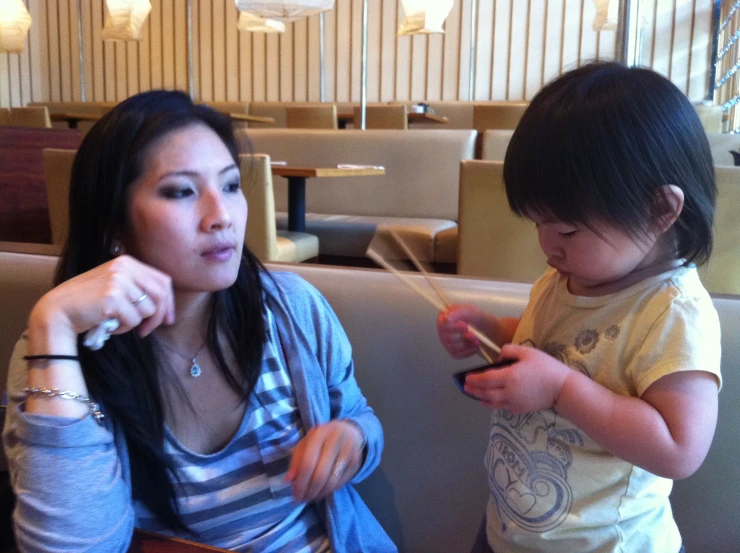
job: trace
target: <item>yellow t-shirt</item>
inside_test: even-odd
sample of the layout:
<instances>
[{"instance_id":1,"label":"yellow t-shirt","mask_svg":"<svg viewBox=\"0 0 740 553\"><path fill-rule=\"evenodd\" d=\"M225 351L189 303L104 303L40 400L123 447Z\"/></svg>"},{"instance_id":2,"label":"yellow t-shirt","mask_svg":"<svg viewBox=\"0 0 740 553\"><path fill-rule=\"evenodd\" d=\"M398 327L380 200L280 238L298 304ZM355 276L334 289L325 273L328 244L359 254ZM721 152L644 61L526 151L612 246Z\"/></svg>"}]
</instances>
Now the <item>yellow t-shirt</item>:
<instances>
[{"instance_id":1,"label":"yellow t-shirt","mask_svg":"<svg viewBox=\"0 0 740 553\"><path fill-rule=\"evenodd\" d=\"M487 540L496 553L533 552L562 553L611 552L678 553L682 542L668 500L673 480L660 477L607 453L570 421L552 409L516 416L500 409L493 413L486 463L490 493L487 515ZM709 296L700 281L695 268L680 267L649 278L615 294L598 297L574 296L567 291L567 279L551 268L534 285L512 343L538 348L620 395L638 397L660 377L677 371L698 370L711 372L720 381L720 330L718 316Z\"/></svg>"}]
</instances>

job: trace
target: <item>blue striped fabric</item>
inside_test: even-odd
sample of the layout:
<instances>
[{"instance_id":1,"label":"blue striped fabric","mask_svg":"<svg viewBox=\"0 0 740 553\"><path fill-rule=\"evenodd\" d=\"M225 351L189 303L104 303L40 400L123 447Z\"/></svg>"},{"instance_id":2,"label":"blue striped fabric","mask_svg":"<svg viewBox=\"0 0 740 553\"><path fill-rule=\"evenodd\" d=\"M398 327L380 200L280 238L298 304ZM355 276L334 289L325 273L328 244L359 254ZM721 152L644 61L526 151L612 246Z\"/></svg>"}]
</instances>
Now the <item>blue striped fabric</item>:
<instances>
[{"instance_id":1,"label":"blue striped fabric","mask_svg":"<svg viewBox=\"0 0 740 553\"><path fill-rule=\"evenodd\" d=\"M326 532L316 504L294 503L291 486L283 483L293 449L305 434L288 371L284 361L272 313L267 310L268 342L265 347L261 373L239 429L228 445L219 452L203 455L187 450L167 428L165 451L173 457L182 485L177 494L183 520L197 535L197 541L218 547L242 552L323 553L331 551ZM170 534L141 503L136 502L137 528Z\"/></svg>"}]
</instances>

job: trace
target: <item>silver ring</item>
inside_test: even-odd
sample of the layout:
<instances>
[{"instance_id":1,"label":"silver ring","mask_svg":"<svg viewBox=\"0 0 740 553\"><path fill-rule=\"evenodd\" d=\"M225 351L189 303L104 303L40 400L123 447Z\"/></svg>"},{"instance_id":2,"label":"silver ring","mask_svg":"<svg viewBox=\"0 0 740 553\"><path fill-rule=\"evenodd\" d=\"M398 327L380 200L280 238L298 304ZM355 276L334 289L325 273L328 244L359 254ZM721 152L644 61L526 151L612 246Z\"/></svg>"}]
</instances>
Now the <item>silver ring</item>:
<instances>
[{"instance_id":1,"label":"silver ring","mask_svg":"<svg viewBox=\"0 0 740 553\"><path fill-rule=\"evenodd\" d=\"M148 296L148 295L149 294L145 293L131 304L134 306L136 306L143 302Z\"/></svg>"},{"instance_id":2,"label":"silver ring","mask_svg":"<svg viewBox=\"0 0 740 553\"><path fill-rule=\"evenodd\" d=\"M340 461L338 462L337 462L333 471L333 474L338 477L341 477L344 473L347 467L346 463L342 462L344 461Z\"/></svg>"}]
</instances>

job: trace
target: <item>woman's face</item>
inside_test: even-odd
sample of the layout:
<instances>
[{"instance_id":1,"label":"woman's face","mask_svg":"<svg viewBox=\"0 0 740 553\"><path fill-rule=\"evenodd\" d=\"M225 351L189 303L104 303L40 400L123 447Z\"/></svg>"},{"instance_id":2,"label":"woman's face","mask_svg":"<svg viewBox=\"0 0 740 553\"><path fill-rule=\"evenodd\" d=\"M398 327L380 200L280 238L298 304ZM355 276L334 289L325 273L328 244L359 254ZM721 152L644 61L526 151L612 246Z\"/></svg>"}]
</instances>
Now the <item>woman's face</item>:
<instances>
[{"instance_id":1,"label":"woman's face","mask_svg":"<svg viewBox=\"0 0 740 553\"><path fill-rule=\"evenodd\" d=\"M132 185L129 192L129 225L122 241L126 251L142 261L170 275L175 290L194 292L211 292L227 288L235 281L240 263L247 217L247 203L240 187L240 172L227 148L215 132L203 124L196 124L171 132L152 143L145 155L142 174Z\"/></svg>"}]
</instances>

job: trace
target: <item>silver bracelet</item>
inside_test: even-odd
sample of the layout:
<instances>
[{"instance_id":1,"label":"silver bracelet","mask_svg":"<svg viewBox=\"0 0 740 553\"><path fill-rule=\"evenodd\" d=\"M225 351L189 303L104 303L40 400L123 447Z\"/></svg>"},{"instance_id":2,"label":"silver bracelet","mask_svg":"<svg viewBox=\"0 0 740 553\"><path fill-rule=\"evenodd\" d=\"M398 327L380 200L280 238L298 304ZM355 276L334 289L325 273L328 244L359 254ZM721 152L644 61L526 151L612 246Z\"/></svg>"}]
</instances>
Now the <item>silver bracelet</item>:
<instances>
[{"instance_id":1,"label":"silver bracelet","mask_svg":"<svg viewBox=\"0 0 740 553\"><path fill-rule=\"evenodd\" d=\"M87 405L90 413L98 423L104 418L104 414L100 410L99 404L89 398L75 392L69 391L61 391L55 388L50 389L46 388L26 387L21 390L27 395L41 395L50 398L57 397L64 399L76 400Z\"/></svg>"}]
</instances>

